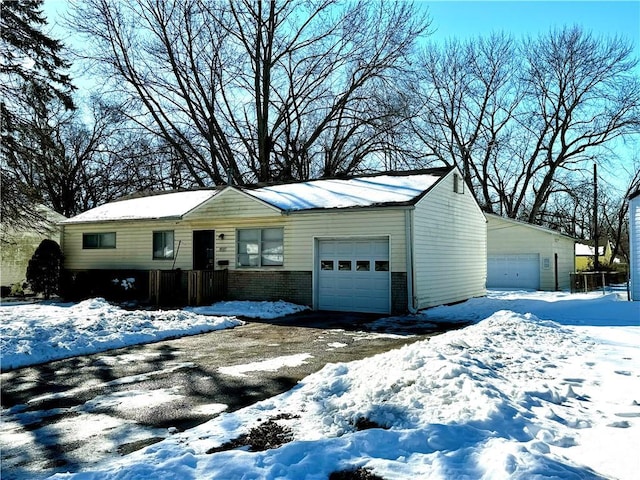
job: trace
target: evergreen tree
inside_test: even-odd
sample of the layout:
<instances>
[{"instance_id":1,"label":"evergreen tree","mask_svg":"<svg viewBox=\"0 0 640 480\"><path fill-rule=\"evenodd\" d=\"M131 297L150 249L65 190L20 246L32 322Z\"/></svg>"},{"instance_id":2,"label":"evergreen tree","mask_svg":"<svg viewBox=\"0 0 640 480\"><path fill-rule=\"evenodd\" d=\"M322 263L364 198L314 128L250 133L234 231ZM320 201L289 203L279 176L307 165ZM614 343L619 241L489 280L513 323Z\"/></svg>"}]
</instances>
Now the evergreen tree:
<instances>
[{"instance_id":1,"label":"evergreen tree","mask_svg":"<svg viewBox=\"0 0 640 480\"><path fill-rule=\"evenodd\" d=\"M12 1L0 0L0 176L3 185L1 207L2 221L4 228L8 225L21 227L33 225L38 219L32 204L39 201L38 193L26 183L18 181L12 166L18 162L23 164L38 156L38 150L33 146L42 144L36 133L30 131L29 102L35 97L45 102L54 99L59 100L66 109L74 108L71 93L74 88L68 75L64 72L71 64L62 58L63 43L51 38L40 30L47 24L42 9L43 0L24 0ZM25 142L25 137L31 141Z\"/></svg>"},{"instance_id":2,"label":"evergreen tree","mask_svg":"<svg viewBox=\"0 0 640 480\"><path fill-rule=\"evenodd\" d=\"M63 255L59 245L54 240L45 239L40 244L29 262L26 274L26 278L32 290L36 293L43 293L45 299L49 299L51 295L59 292L63 259Z\"/></svg>"}]
</instances>

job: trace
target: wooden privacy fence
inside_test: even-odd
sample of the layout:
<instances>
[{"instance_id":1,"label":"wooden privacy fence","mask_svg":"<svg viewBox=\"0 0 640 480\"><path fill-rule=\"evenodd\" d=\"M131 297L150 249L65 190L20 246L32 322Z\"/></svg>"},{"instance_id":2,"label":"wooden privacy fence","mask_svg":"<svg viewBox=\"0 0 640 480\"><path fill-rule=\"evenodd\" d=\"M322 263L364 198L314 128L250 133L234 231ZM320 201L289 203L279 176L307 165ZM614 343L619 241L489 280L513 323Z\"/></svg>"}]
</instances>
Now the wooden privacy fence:
<instances>
[{"instance_id":1,"label":"wooden privacy fence","mask_svg":"<svg viewBox=\"0 0 640 480\"><path fill-rule=\"evenodd\" d=\"M224 299L227 293L228 280L227 269L223 270L193 270L188 272L188 297L187 301L189 305L201 305Z\"/></svg>"},{"instance_id":2,"label":"wooden privacy fence","mask_svg":"<svg viewBox=\"0 0 640 480\"><path fill-rule=\"evenodd\" d=\"M149 297L151 302L157 305L201 305L224 299L227 293L228 278L227 270L191 270L187 271L177 270L154 270L149 272Z\"/></svg>"}]
</instances>

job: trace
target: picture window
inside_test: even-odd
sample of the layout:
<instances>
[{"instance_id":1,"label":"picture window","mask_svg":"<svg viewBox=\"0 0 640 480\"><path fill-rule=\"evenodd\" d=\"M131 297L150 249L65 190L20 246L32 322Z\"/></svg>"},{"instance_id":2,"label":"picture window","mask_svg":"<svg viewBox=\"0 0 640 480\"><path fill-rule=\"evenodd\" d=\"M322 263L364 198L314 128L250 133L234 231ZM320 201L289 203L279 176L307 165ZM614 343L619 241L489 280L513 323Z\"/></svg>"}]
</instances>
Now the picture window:
<instances>
[{"instance_id":1,"label":"picture window","mask_svg":"<svg viewBox=\"0 0 640 480\"><path fill-rule=\"evenodd\" d=\"M283 228L267 228L263 229L242 229L237 231L237 266L242 267L251 267L282 266L284 250L283 245Z\"/></svg>"}]
</instances>

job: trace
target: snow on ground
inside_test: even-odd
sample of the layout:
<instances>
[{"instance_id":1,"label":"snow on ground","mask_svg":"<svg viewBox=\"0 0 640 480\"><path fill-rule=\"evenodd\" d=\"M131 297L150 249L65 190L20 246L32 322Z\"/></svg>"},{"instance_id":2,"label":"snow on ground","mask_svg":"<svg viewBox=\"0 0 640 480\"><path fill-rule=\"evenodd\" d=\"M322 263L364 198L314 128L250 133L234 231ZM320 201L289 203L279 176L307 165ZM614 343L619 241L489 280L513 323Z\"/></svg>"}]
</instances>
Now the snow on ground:
<instances>
[{"instance_id":1,"label":"snow on ground","mask_svg":"<svg viewBox=\"0 0 640 480\"><path fill-rule=\"evenodd\" d=\"M247 318L273 319L307 310L308 307L293 304L282 301L273 302L261 301L221 301L210 306L194 307L185 308L185 310L204 315L220 315L237 316Z\"/></svg>"},{"instance_id":2,"label":"snow on ground","mask_svg":"<svg viewBox=\"0 0 640 480\"><path fill-rule=\"evenodd\" d=\"M617 294L559 294L535 292L492 292L488 297L453 306L434 308L415 317L425 322L474 320L473 325L358 362L330 365L303 380L297 387L283 394L232 413L224 413L202 425L90 471L55 475L57 479L236 478L326 479L334 471L363 467L386 479L403 478L440 479L461 478L514 479L547 478L577 479L600 478L633 479L640 469L637 447L640 437L640 304L623 301ZM293 434L293 441L259 453L243 448L209 454L205 452L245 433L271 418ZM377 428L358 429L359 424Z\"/></svg>"},{"instance_id":3,"label":"snow on ground","mask_svg":"<svg viewBox=\"0 0 640 480\"><path fill-rule=\"evenodd\" d=\"M237 326L244 323L236 318L206 316L181 310L129 311L110 304L102 299L91 299L79 303L19 304L4 304L0 306L0 353L2 357L2 371L73 356L90 354L131 345L155 342L169 338L195 334Z\"/></svg>"}]
</instances>

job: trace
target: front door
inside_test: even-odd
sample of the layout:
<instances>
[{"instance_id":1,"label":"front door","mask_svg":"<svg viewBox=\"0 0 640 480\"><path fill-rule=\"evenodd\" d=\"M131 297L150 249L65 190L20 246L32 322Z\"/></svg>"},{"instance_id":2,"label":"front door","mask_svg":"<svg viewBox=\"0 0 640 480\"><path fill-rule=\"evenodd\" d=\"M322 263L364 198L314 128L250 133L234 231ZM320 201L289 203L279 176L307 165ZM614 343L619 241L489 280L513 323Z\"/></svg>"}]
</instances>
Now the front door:
<instances>
[{"instance_id":1,"label":"front door","mask_svg":"<svg viewBox=\"0 0 640 480\"><path fill-rule=\"evenodd\" d=\"M215 232L214 230L203 230L199 231L193 231L193 270L214 270L214 254Z\"/></svg>"}]
</instances>

